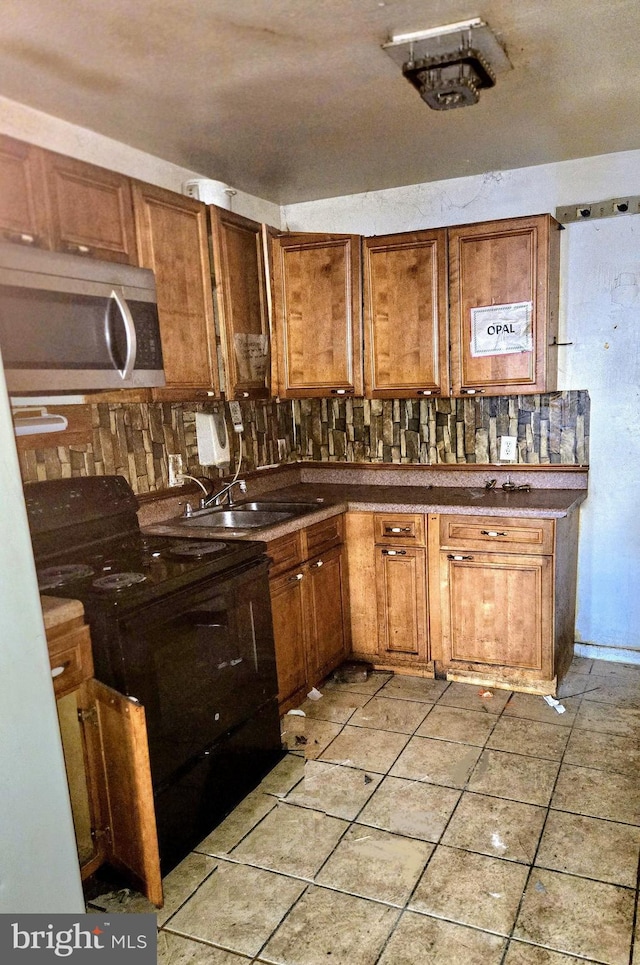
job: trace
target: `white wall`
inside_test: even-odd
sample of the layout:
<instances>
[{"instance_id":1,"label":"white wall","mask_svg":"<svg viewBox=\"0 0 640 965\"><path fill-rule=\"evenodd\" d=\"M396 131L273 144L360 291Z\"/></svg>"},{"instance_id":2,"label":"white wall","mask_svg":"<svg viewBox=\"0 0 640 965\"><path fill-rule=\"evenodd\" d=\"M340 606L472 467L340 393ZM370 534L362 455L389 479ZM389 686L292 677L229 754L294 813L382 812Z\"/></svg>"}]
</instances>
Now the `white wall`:
<instances>
[{"instance_id":1,"label":"white wall","mask_svg":"<svg viewBox=\"0 0 640 965\"><path fill-rule=\"evenodd\" d=\"M80 127L0 96L0 133L76 158L179 193L183 193L183 186L186 181L204 177L202 175L141 151L85 128ZM233 210L257 221L280 227L280 206L251 195L238 191L231 200ZM225 207L224 198L215 196L212 201Z\"/></svg>"},{"instance_id":2,"label":"white wall","mask_svg":"<svg viewBox=\"0 0 640 965\"><path fill-rule=\"evenodd\" d=\"M3 500L0 515L0 672L2 691L0 706L0 913L80 913L85 909L44 628L6 386L0 360L0 491Z\"/></svg>"},{"instance_id":3,"label":"white wall","mask_svg":"<svg viewBox=\"0 0 640 965\"><path fill-rule=\"evenodd\" d=\"M619 290L623 272L640 282L640 215L569 224L562 236L560 340L574 343L559 350L559 387L567 389L588 388L591 397L590 494L581 511L576 639L587 644L611 648L606 655L618 658L640 655L640 513L637 508L640 477L640 289ZM640 150L605 156L286 206L282 209L282 224L287 230L350 232L371 235L555 211L555 207L640 194Z\"/></svg>"}]
</instances>

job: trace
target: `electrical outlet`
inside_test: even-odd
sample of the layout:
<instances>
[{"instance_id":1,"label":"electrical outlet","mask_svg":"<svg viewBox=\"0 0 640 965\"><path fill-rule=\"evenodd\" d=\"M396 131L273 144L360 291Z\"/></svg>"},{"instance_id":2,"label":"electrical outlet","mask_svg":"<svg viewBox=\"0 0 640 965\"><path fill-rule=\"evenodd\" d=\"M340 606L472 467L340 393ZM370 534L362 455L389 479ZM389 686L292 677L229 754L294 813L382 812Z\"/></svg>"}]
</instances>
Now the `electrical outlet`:
<instances>
[{"instance_id":1,"label":"electrical outlet","mask_svg":"<svg viewBox=\"0 0 640 965\"><path fill-rule=\"evenodd\" d=\"M515 461L517 457L517 437L513 436L502 436L500 440L500 461Z\"/></svg>"},{"instance_id":2,"label":"electrical outlet","mask_svg":"<svg viewBox=\"0 0 640 965\"><path fill-rule=\"evenodd\" d=\"M184 471L183 466L182 454L168 454L168 483L169 487L175 487L184 485L184 480L181 478Z\"/></svg>"}]
</instances>

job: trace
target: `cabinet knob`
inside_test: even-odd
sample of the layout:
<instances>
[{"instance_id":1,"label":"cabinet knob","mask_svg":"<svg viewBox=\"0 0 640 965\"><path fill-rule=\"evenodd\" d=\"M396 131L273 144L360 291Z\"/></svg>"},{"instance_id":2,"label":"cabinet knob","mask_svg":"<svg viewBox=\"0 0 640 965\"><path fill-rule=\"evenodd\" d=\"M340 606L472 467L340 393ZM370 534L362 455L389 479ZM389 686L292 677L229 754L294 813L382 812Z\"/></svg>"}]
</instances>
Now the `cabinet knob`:
<instances>
[{"instance_id":1,"label":"cabinet knob","mask_svg":"<svg viewBox=\"0 0 640 965\"><path fill-rule=\"evenodd\" d=\"M336 395L341 396L353 394L354 391L353 388L332 388L330 391L332 395Z\"/></svg>"},{"instance_id":2,"label":"cabinet knob","mask_svg":"<svg viewBox=\"0 0 640 965\"><path fill-rule=\"evenodd\" d=\"M483 389L471 389L461 388L459 393L466 395L471 395L482 394L486 391Z\"/></svg>"},{"instance_id":3,"label":"cabinet knob","mask_svg":"<svg viewBox=\"0 0 640 965\"><path fill-rule=\"evenodd\" d=\"M507 537L507 532L481 530L481 535L492 537Z\"/></svg>"},{"instance_id":4,"label":"cabinet knob","mask_svg":"<svg viewBox=\"0 0 640 965\"><path fill-rule=\"evenodd\" d=\"M382 549L382 555L394 556L399 555L403 556L406 555L406 550L390 550Z\"/></svg>"},{"instance_id":5,"label":"cabinet knob","mask_svg":"<svg viewBox=\"0 0 640 965\"><path fill-rule=\"evenodd\" d=\"M417 395L421 396L425 396L440 395L439 390L429 390L426 389L422 390L417 390Z\"/></svg>"},{"instance_id":6,"label":"cabinet knob","mask_svg":"<svg viewBox=\"0 0 640 965\"><path fill-rule=\"evenodd\" d=\"M86 255L91 255L91 248L88 246L83 244L69 243L65 243L64 247L67 252L75 254Z\"/></svg>"},{"instance_id":7,"label":"cabinet knob","mask_svg":"<svg viewBox=\"0 0 640 965\"><path fill-rule=\"evenodd\" d=\"M318 560L317 562L313 564L315 566L313 567L319 568L323 566L323 560Z\"/></svg>"},{"instance_id":8,"label":"cabinet knob","mask_svg":"<svg viewBox=\"0 0 640 965\"><path fill-rule=\"evenodd\" d=\"M3 237L7 240L11 242L35 247L39 244L39 240L37 236L31 233L17 231L5 230L3 233Z\"/></svg>"},{"instance_id":9,"label":"cabinet knob","mask_svg":"<svg viewBox=\"0 0 640 965\"><path fill-rule=\"evenodd\" d=\"M473 556L469 555L462 555L448 554L446 559L453 561L469 561L473 560Z\"/></svg>"},{"instance_id":10,"label":"cabinet knob","mask_svg":"<svg viewBox=\"0 0 640 965\"><path fill-rule=\"evenodd\" d=\"M61 675L69 668L71 661L67 660L64 664L51 668L51 675L54 679Z\"/></svg>"},{"instance_id":11,"label":"cabinet knob","mask_svg":"<svg viewBox=\"0 0 640 965\"><path fill-rule=\"evenodd\" d=\"M297 582L303 579L303 573L298 573L291 577L288 581L288 582L293 583Z\"/></svg>"},{"instance_id":12,"label":"cabinet knob","mask_svg":"<svg viewBox=\"0 0 640 965\"><path fill-rule=\"evenodd\" d=\"M385 527L385 534L390 535L395 535L405 533L411 533L411 527Z\"/></svg>"}]
</instances>

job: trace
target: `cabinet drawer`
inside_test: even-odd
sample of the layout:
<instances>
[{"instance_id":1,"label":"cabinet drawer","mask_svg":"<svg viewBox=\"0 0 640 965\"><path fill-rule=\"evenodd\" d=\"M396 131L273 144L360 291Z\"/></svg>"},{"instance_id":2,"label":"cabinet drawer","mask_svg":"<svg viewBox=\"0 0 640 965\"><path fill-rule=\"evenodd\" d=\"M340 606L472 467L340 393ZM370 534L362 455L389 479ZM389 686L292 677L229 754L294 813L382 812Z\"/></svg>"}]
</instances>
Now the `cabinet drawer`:
<instances>
[{"instance_id":1,"label":"cabinet drawer","mask_svg":"<svg viewBox=\"0 0 640 965\"><path fill-rule=\"evenodd\" d=\"M268 543L267 554L272 559L272 564L270 570L270 579L288 570L301 564L303 557L302 551L301 532L296 532L281 537Z\"/></svg>"},{"instance_id":2,"label":"cabinet drawer","mask_svg":"<svg viewBox=\"0 0 640 965\"><path fill-rule=\"evenodd\" d=\"M310 559L334 546L340 545L343 541L344 515L336 515L306 528L304 532L306 544L304 551L304 559Z\"/></svg>"},{"instance_id":3,"label":"cabinet drawer","mask_svg":"<svg viewBox=\"0 0 640 965\"><path fill-rule=\"evenodd\" d=\"M425 546L425 537L424 516L420 514L374 514L374 530L376 543L383 544L390 544L398 543L420 546Z\"/></svg>"},{"instance_id":4,"label":"cabinet drawer","mask_svg":"<svg viewBox=\"0 0 640 965\"><path fill-rule=\"evenodd\" d=\"M549 555L553 554L554 530L554 520L529 518L440 515L440 549L479 550L485 552L507 552L540 555Z\"/></svg>"},{"instance_id":5,"label":"cabinet drawer","mask_svg":"<svg viewBox=\"0 0 640 965\"><path fill-rule=\"evenodd\" d=\"M91 650L90 632L88 626L82 626L74 630L48 640L49 654L55 695L59 697L76 689L82 682L93 675L93 664Z\"/></svg>"}]
</instances>

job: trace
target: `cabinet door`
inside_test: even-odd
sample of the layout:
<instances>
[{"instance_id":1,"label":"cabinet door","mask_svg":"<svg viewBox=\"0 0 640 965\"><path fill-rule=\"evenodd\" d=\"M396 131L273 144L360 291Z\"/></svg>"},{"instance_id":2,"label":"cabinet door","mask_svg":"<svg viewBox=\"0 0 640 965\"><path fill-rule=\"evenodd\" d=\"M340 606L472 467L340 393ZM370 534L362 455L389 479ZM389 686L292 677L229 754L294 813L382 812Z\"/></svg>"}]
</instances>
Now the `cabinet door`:
<instances>
[{"instance_id":1,"label":"cabinet door","mask_svg":"<svg viewBox=\"0 0 640 965\"><path fill-rule=\"evenodd\" d=\"M43 152L37 147L0 135L0 232L4 240L27 245L50 248L51 242L44 173Z\"/></svg>"},{"instance_id":2,"label":"cabinet door","mask_svg":"<svg viewBox=\"0 0 640 965\"><path fill-rule=\"evenodd\" d=\"M442 229L363 239L365 324L364 331L365 361L365 396L370 397L414 397L449 394L446 276L446 231Z\"/></svg>"},{"instance_id":3,"label":"cabinet door","mask_svg":"<svg viewBox=\"0 0 640 965\"><path fill-rule=\"evenodd\" d=\"M453 395L484 393L490 395L545 392L555 389L557 364L556 349L550 346L556 339L559 278L559 226L549 215L542 215L452 228L448 231L451 368ZM496 338L495 354L477 354L487 349L472 339L472 309L523 303L531 303L532 350L511 352L517 339L497 335L497 326L502 324L500 316L496 315L496 324L487 326L487 333Z\"/></svg>"},{"instance_id":4,"label":"cabinet door","mask_svg":"<svg viewBox=\"0 0 640 965\"><path fill-rule=\"evenodd\" d=\"M304 573L302 569L292 571L270 581L270 589L278 684L278 700L281 707L296 694L300 696L305 692L307 678L306 655L306 636L303 587Z\"/></svg>"},{"instance_id":5,"label":"cabinet door","mask_svg":"<svg viewBox=\"0 0 640 965\"><path fill-rule=\"evenodd\" d=\"M442 620L442 655L445 668L471 669L478 664L498 668L535 671L544 678L552 678L553 589L552 584L552 558L547 556L527 556L493 553L441 552Z\"/></svg>"},{"instance_id":6,"label":"cabinet door","mask_svg":"<svg viewBox=\"0 0 640 965\"><path fill-rule=\"evenodd\" d=\"M345 616L345 582L343 578L343 566L342 547L335 547L306 565L307 575L305 582L305 597L307 601L307 611L311 629L309 656L310 683L317 683L343 661L346 651Z\"/></svg>"},{"instance_id":7,"label":"cabinet door","mask_svg":"<svg viewBox=\"0 0 640 965\"><path fill-rule=\"evenodd\" d=\"M206 206L198 201L163 189L140 183L134 183L133 190L140 264L153 270L156 276L158 307L165 372L168 389L200 390L218 395L217 357L208 242ZM154 390L154 396L165 397L170 394L165 390Z\"/></svg>"},{"instance_id":8,"label":"cabinet door","mask_svg":"<svg viewBox=\"0 0 640 965\"><path fill-rule=\"evenodd\" d=\"M85 728L90 779L99 789L102 826L106 832L106 858L116 867L125 871L135 886L155 905L162 906L163 898L153 795L144 707L132 698L126 697L92 678L86 685L89 705L83 709L90 721Z\"/></svg>"},{"instance_id":9,"label":"cabinet door","mask_svg":"<svg viewBox=\"0 0 640 965\"><path fill-rule=\"evenodd\" d=\"M378 629L379 655L400 663L405 662L427 661L429 657L427 627L426 558L426 549L412 546L391 548L384 546L376 546L376 579L378 610Z\"/></svg>"},{"instance_id":10,"label":"cabinet door","mask_svg":"<svg viewBox=\"0 0 640 965\"><path fill-rule=\"evenodd\" d=\"M278 394L285 398L354 395L362 395L361 296L360 241L359 236L311 235L288 235L273 238L273 318L278 357Z\"/></svg>"},{"instance_id":11,"label":"cabinet door","mask_svg":"<svg viewBox=\"0 0 640 965\"><path fill-rule=\"evenodd\" d=\"M216 288L216 300L225 347L226 371L226 392L229 398L266 398L269 394L270 345L263 243L261 225L239 215L210 205Z\"/></svg>"},{"instance_id":12,"label":"cabinet door","mask_svg":"<svg viewBox=\"0 0 640 965\"><path fill-rule=\"evenodd\" d=\"M55 250L94 257L103 260L133 264L137 264L135 234L130 181L123 175L68 157L46 152L45 157L47 188L51 215L52 245Z\"/></svg>"}]
</instances>

